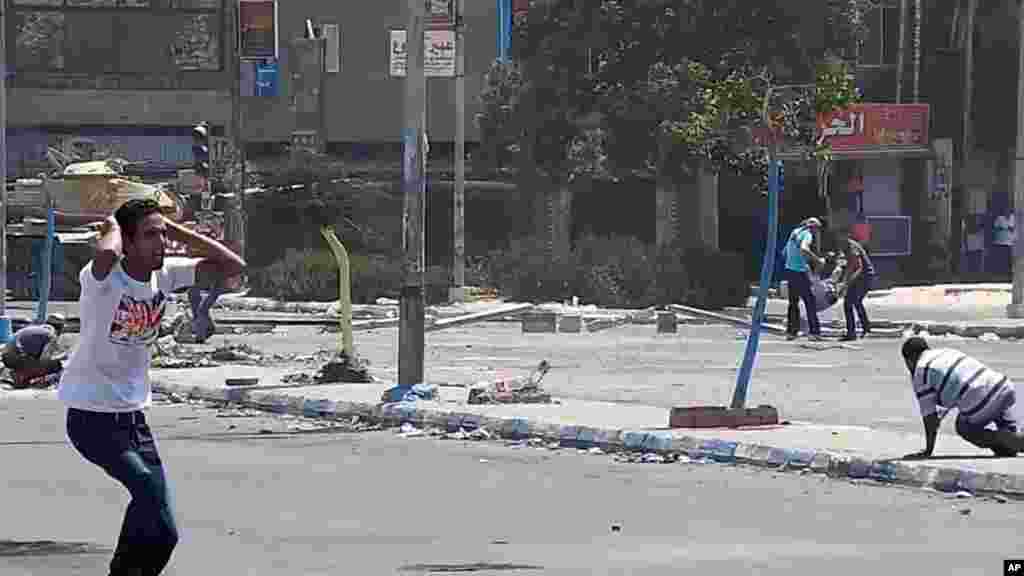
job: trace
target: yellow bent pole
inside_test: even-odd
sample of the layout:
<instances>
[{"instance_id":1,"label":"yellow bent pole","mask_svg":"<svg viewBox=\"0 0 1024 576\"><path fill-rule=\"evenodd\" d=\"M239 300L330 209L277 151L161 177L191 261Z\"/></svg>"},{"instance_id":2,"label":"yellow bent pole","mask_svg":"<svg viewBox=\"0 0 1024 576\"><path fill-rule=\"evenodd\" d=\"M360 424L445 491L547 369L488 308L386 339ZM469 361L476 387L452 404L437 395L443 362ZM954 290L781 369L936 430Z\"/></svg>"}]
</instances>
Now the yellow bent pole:
<instances>
[{"instance_id":1,"label":"yellow bent pole","mask_svg":"<svg viewBox=\"0 0 1024 576\"><path fill-rule=\"evenodd\" d=\"M348 252L340 241L331 227L322 227L321 232L334 254L339 270L339 306L341 342L342 351L350 358L355 358L353 343L351 289L349 259Z\"/></svg>"}]
</instances>

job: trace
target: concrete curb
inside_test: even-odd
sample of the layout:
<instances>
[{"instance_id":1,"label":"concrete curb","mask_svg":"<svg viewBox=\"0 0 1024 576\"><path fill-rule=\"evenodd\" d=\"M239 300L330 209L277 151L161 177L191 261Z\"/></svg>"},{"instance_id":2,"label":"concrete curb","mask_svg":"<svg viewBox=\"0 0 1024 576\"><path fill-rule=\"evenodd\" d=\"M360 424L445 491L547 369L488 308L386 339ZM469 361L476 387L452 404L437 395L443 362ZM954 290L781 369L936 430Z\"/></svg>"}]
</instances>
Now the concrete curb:
<instances>
[{"instance_id":1,"label":"concrete curb","mask_svg":"<svg viewBox=\"0 0 1024 576\"><path fill-rule=\"evenodd\" d=\"M211 390L202 387L163 383L153 380L154 391L191 398L219 402L230 402L273 413L330 419L346 419L357 416L372 423L395 427L407 422L422 428L435 427L450 431L484 429L494 438L517 440L539 437L567 448L587 449L596 447L608 452L648 452L663 455L677 454L700 460L710 460L721 463L738 463L777 469L815 472L838 478L872 480L887 484L931 489L951 493L966 491L976 495L999 495L1015 499L1024 499L1024 475L989 473L881 459L874 459L825 451L801 450L725 440L672 435L669 431L624 430L552 424L521 418L496 418L461 412L422 408L413 403L373 404L330 400L283 394L279 392L230 388Z\"/></svg>"}]
</instances>

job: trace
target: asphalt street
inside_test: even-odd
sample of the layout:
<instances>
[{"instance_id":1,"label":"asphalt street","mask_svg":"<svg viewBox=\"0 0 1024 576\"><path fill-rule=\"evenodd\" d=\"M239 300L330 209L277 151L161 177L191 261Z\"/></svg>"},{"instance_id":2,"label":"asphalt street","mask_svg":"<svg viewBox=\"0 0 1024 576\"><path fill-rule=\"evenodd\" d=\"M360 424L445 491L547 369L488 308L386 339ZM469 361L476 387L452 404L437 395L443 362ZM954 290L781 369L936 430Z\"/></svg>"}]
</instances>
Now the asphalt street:
<instances>
[{"instance_id":1,"label":"asphalt street","mask_svg":"<svg viewBox=\"0 0 1024 576\"><path fill-rule=\"evenodd\" d=\"M160 405L150 415L174 488L182 539L167 574L279 575L566 574L865 574L1001 574L1003 558L1024 556L1018 532L1024 513L1023 505L979 499L959 499L928 492L830 480L822 477L714 464L632 464L615 462L610 456L500 445L399 437L389 431L355 433L323 430L297 419L227 413L193 405ZM115 483L78 457L63 439L62 410L50 394L17 393L0 400L0 475L6 488L0 493L0 573L9 576L103 574L127 497Z\"/></svg>"}]
</instances>

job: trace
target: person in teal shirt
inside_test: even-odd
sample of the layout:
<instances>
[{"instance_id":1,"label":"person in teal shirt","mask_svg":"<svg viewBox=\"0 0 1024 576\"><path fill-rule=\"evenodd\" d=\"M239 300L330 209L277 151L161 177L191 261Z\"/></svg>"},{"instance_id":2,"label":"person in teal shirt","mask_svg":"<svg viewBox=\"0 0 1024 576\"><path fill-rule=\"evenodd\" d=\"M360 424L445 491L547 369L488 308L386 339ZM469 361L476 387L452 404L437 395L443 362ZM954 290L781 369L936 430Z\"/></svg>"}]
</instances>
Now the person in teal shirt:
<instances>
[{"instance_id":1,"label":"person in teal shirt","mask_svg":"<svg viewBox=\"0 0 1024 576\"><path fill-rule=\"evenodd\" d=\"M821 340L820 327L815 300L811 288L810 272L812 263L819 268L824 266L824 259L814 253L812 249L814 233L822 227L821 220L813 217L805 220L791 233L784 249L785 267L784 277L788 286L787 340L796 340L800 327L800 312L799 307L801 299L807 311L810 336L811 340Z\"/></svg>"}]
</instances>

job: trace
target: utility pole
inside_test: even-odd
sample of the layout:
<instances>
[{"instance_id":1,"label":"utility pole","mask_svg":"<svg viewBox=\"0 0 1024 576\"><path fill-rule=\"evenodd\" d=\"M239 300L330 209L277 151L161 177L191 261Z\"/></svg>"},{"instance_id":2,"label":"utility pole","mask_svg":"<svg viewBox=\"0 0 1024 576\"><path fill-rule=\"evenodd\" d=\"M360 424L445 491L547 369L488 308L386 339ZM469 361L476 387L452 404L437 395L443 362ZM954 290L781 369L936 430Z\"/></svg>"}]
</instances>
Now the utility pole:
<instances>
[{"instance_id":1,"label":"utility pole","mask_svg":"<svg viewBox=\"0 0 1024 576\"><path fill-rule=\"evenodd\" d=\"M905 71L906 51L906 35L908 15L908 4L909 0L900 0L899 35L899 42L897 64L896 103L901 105L902 101Z\"/></svg>"},{"instance_id":2,"label":"utility pole","mask_svg":"<svg viewBox=\"0 0 1024 576\"><path fill-rule=\"evenodd\" d=\"M398 386L410 386L422 383L424 375L425 330L424 323L424 251L425 193L424 132L426 82L424 68L424 48L425 0L408 0L409 15L406 39L406 61L405 96L403 142L403 188L404 194L403 223L404 276L400 302L399 355Z\"/></svg>"},{"instance_id":3,"label":"utility pole","mask_svg":"<svg viewBox=\"0 0 1024 576\"><path fill-rule=\"evenodd\" d=\"M1024 220L1024 0L1020 0L1018 4L1018 37L1019 45L1017 123L1017 129L1014 168L1014 201L1015 223L1018 227ZM1024 318L1024 241L1019 234L1014 244L1012 301L1007 310L1008 318Z\"/></svg>"},{"instance_id":4,"label":"utility pole","mask_svg":"<svg viewBox=\"0 0 1024 576\"><path fill-rule=\"evenodd\" d=\"M0 342L6 343L11 338L11 322L6 310L7 294L8 249L7 234L7 209L8 205L7 180L8 151L6 134L7 130L7 80L9 63L7 56L6 31L7 4L5 1L0 7L0 54L4 64L0 69L0 183L2 187L0 191Z\"/></svg>"},{"instance_id":5,"label":"utility pole","mask_svg":"<svg viewBox=\"0 0 1024 576\"><path fill-rule=\"evenodd\" d=\"M246 185L245 168L245 151L242 128L241 79L241 64L239 18L240 3L236 0L232 3L233 7L232 28L231 69L233 74L231 99L232 105L231 137L237 163L234 168L239 171L238 176L239 189L230 192L225 207L225 232L228 245L237 251L241 257L245 258L244 205L244 197Z\"/></svg>"},{"instance_id":6,"label":"utility pole","mask_svg":"<svg viewBox=\"0 0 1024 576\"><path fill-rule=\"evenodd\" d=\"M465 299L465 167L465 90L463 0L453 0L455 7L455 135L454 161L455 179L453 198L453 283L449 300L462 303Z\"/></svg>"}]
</instances>

